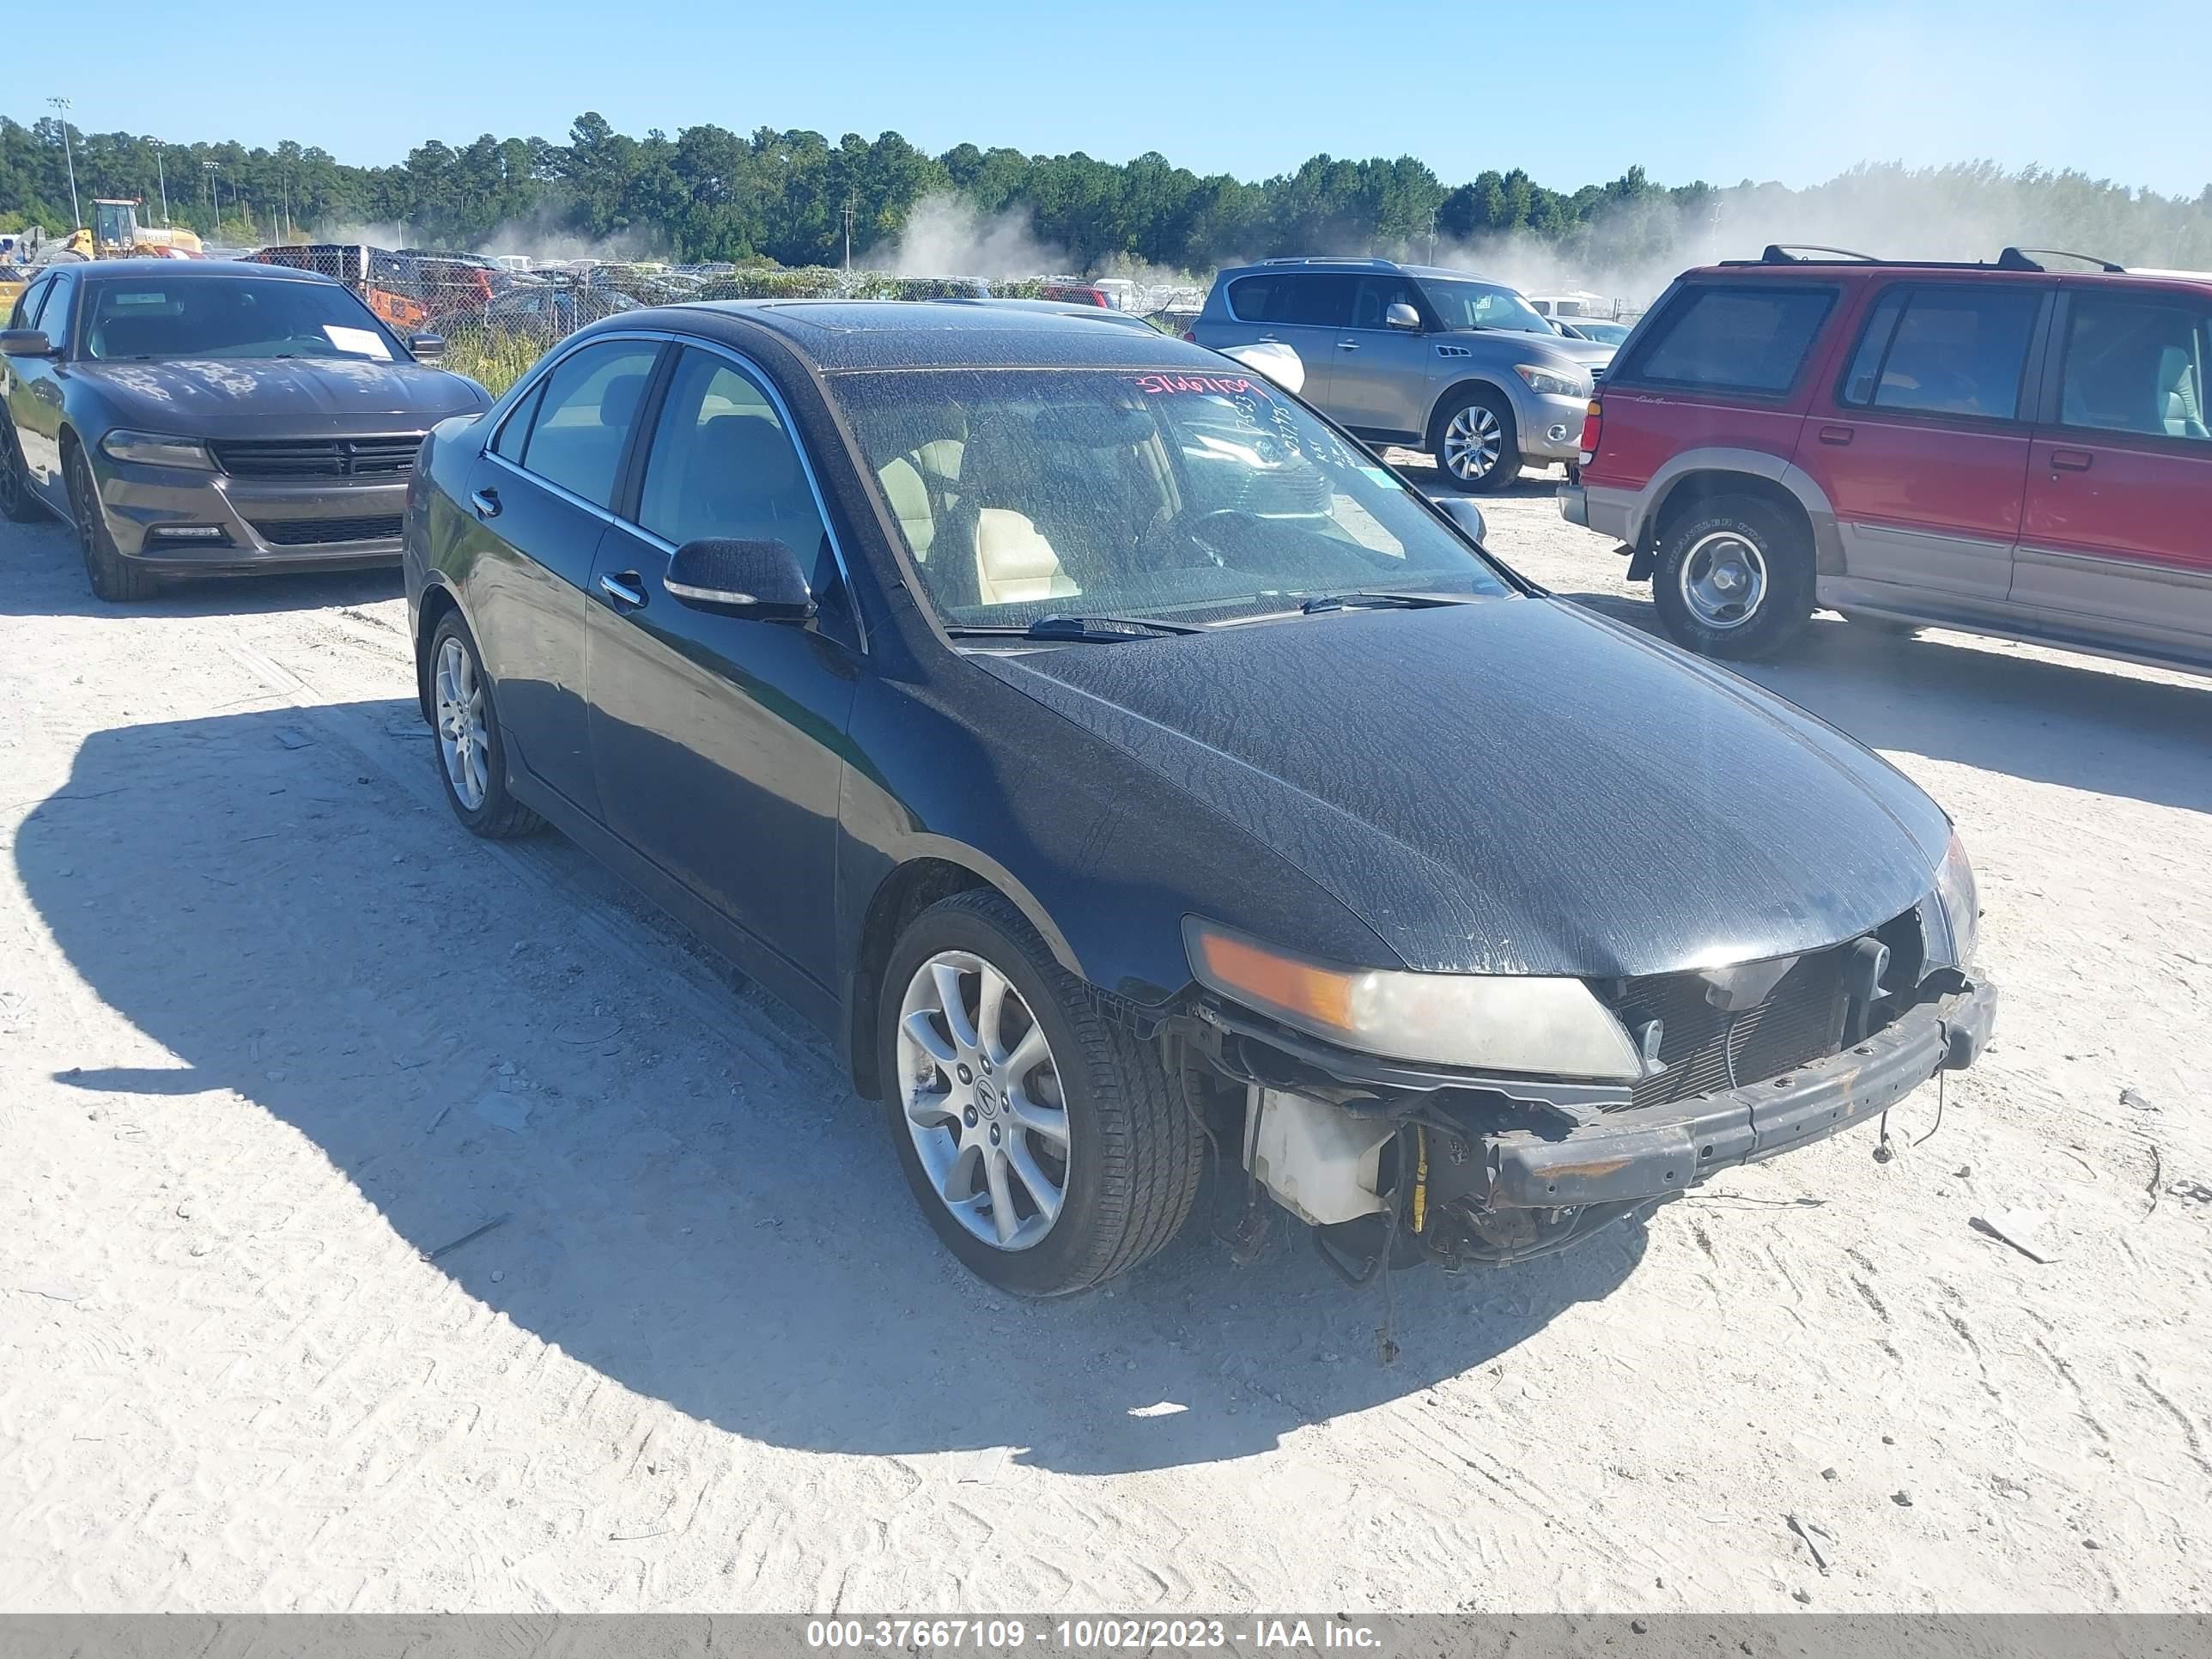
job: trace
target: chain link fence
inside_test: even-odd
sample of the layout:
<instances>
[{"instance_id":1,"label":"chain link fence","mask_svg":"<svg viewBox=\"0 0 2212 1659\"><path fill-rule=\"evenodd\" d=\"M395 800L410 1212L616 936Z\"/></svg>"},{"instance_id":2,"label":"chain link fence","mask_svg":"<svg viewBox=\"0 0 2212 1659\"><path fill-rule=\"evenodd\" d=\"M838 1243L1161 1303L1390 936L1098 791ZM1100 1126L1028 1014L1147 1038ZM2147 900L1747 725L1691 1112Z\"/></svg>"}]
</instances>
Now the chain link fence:
<instances>
[{"instance_id":1,"label":"chain link fence","mask_svg":"<svg viewBox=\"0 0 2212 1659\"><path fill-rule=\"evenodd\" d=\"M954 297L1051 298L1067 286L1048 279L986 283L979 279L902 277L880 271L588 261L510 268L507 262L474 256L325 243L267 247L248 256L253 261L317 271L351 286L398 334L434 333L444 338L444 365L478 380L497 395L515 381L552 346L581 327L629 311L681 301L774 298L841 298L908 301Z\"/></svg>"}]
</instances>

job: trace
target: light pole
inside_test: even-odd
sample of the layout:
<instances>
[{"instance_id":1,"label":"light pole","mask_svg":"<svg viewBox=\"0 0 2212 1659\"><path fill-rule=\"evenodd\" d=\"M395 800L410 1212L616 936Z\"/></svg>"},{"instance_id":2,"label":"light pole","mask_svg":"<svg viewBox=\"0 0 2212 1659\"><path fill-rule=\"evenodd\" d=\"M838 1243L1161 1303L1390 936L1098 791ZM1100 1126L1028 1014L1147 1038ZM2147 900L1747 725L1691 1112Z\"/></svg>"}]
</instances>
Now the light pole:
<instances>
[{"instance_id":1,"label":"light pole","mask_svg":"<svg viewBox=\"0 0 2212 1659\"><path fill-rule=\"evenodd\" d=\"M221 163L210 161L202 162L204 176L208 182L214 216L214 228L216 236L219 239L221 235L219 176Z\"/></svg>"},{"instance_id":2,"label":"light pole","mask_svg":"<svg viewBox=\"0 0 2212 1659\"><path fill-rule=\"evenodd\" d=\"M848 196L843 205L842 212L844 241L844 268L848 273L851 270L852 235L856 213L856 199Z\"/></svg>"},{"instance_id":3,"label":"light pole","mask_svg":"<svg viewBox=\"0 0 2212 1659\"><path fill-rule=\"evenodd\" d=\"M72 102L67 96L49 96L46 101L57 110L64 144L65 156L71 199L72 228L83 223L74 177L73 157L69 126L69 112Z\"/></svg>"},{"instance_id":4,"label":"light pole","mask_svg":"<svg viewBox=\"0 0 2212 1659\"><path fill-rule=\"evenodd\" d=\"M159 181L163 226L167 227L170 222L169 206L167 199L164 160L165 143L161 140L149 137L149 141L155 149L157 162L157 180Z\"/></svg>"}]
</instances>

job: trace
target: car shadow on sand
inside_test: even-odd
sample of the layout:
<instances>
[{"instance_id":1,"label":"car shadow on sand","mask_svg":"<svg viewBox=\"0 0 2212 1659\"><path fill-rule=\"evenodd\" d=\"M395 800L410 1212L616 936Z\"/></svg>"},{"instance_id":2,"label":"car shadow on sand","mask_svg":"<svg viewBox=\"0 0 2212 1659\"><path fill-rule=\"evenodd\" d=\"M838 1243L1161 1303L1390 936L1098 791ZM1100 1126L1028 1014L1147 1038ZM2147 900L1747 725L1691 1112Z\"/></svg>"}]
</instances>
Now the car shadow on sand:
<instances>
[{"instance_id":1,"label":"car shadow on sand","mask_svg":"<svg viewBox=\"0 0 2212 1659\"><path fill-rule=\"evenodd\" d=\"M2056 661L2002 641L1925 633L1911 637L1890 635L1822 611L1804 636L1776 661L1724 665L1819 715L1870 748L1953 762L2011 776L2197 811L2212 812L2212 682L2180 684L2142 678L2101 659L2081 655ZM1610 593L1559 591L1558 596L1663 639L1650 601Z\"/></svg>"},{"instance_id":2,"label":"car shadow on sand","mask_svg":"<svg viewBox=\"0 0 2212 1659\"><path fill-rule=\"evenodd\" d=\"M0 547L15 574L0 587L0 617L186 617L264 614L358 605L398 598L403 591L398 567L349 572L295 570L237 576L189 578L171 582L150 599L125 603L103 602L91 593L70 528L56 521L25 526L0 523Z\"/></svg>"},{"instance_id":3,"label":"car shadow on sand","mask_svg":"<svg viewBox=\"0 0 2212 1659\"><path fill-rule=\"evenodd\" d=\"M879 1108L853 1097L837 1055L726 968L684 975L687 940L634 902L580 849L552 835L502 850L465 836L435 799L426 738L412 708L398 701L233 715L101 732L83 743L69 782L29 812L14 844L19 877L73 969L107 1005L179 1057L180 1069L100 1069L96 1055L53 1053L48 1069L70 1087L151 1097L131 1109L266 1113L304 1134L402 1238L480 1303L624 1387L739 1434L790 1447L854 1454L957 1453L1088 1474L1167 1467L1266 1453L1297 1429L1418 1394L1442 1379L1492 1367L1562 1313L1611 1292L1642 1257L1643 1225L1620 1224L1567 1257L1455 1279L1425 1269L1392 1276L1390 1316L1402 1357L1378 1362L1383 1292L1340 1285L1283 1217L1256 1261L1237 1267L1200 1214L1170 1251L1105 1290L1048 1305L1002 1297L957 1269L921 1220L895 1161ZM307 1191L281 1236L253 1245L319 1273L313 1218L347 1200ZM190 1177L210 1187L267 1176L211 1164Z\"/></svg>"}]
</instances>

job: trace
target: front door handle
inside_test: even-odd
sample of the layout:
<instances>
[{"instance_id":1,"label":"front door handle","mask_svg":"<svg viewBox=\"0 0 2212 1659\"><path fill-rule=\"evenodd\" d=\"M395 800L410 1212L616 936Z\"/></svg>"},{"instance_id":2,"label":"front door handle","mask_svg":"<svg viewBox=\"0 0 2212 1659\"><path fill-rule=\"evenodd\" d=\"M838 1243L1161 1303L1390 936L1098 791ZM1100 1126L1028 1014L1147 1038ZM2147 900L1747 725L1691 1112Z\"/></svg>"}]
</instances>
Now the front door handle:
<instances>
[{"instance_id":1,"label":"front door handle","mask_svg":"<svg viewBox=\"0 0 2212 1659\"><path fill-rule=\"evenodd\" d=\"M502 509L496 489L486 488L472 491L470 500L472 509L482 520L497 517Z\"/></svg>"},{"instance_id":2,"label":"front door handle","mask_svg":"<svg viewBox=\"0 0 2212 1659\"><path fill-rule=\"evenodd\" d=\"M599 586L617 610L633 610L643 608L647 604L647 597L639 572L626 571L600 576Z\"/></svg>"},{"instance_id":3,"label":"front door handle","mask_svg":"<svg viewBox=\"0 0 2212 1659\"><path fill-rule=\"evenodd\" d=\"M1828 425L1820 428L1817 434L1820 441L1825 444L1838 447L1848 446L1854 440L1855 429L1846 426Z\"/></svg>"},{"instance_id":4,"label":"front door handle","mask_svg":"<svg viewBox=\"0 0 2212 1659\"><path fill-rule=\"evenodd\" d=\"M2064 448L2056 448L2051 453L2050 464L2054 470L2081 471L2089 470L2094 458L2089 452Z\"/></svg>"},{"instance_id":5,"label":"front door handle","mask_svg":"<svg viewBox=\"0 0 2212 1659\"><path fill-rule=\"evenodd\" d=\"M1360 348L1357 341L1346 339L1339 341L1338 346L1340 350L1355 351Z\"/></svg>"}]
</instances>

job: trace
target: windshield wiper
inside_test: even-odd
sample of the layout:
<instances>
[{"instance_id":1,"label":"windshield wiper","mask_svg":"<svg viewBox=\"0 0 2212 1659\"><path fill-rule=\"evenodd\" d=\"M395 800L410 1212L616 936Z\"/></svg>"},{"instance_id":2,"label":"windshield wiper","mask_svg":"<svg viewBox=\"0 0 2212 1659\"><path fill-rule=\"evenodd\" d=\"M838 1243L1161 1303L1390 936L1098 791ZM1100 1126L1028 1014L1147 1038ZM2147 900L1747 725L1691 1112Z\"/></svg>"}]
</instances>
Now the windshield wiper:
<instances>
[{"instance_id":1,"label":"windshield wiper","mask_svg":"<svg viewBox=\"0 0 2212 1659\"><path fill-rule=\"evenodd\" d=\"M1298 610L1306 616L1344 609L1367 608L1429 608L1468 602L1471 596L1425 593L1364 591L1354 591L1313 595L1302 601Z\"/></svg>"},{"instance_id":2,"label":"windshield wiper","mask_svg":"<svg viewBox=\"0 0 2212 1659\"><path fill-rule=\"evenodd\" d=\"M1108 615L1079 616L1053 614L1024 625L948 625L946 632L956 638L974 636L1020 638L1041 641L1115 643L1164 635L1186 635L1203 631L1195 624L1162 622L1152 619Z\"/></svg>"}]
</instances>

